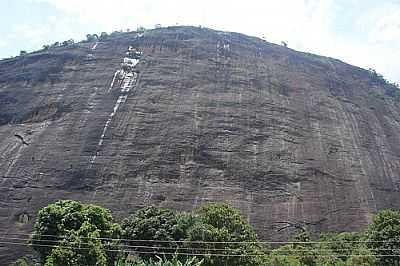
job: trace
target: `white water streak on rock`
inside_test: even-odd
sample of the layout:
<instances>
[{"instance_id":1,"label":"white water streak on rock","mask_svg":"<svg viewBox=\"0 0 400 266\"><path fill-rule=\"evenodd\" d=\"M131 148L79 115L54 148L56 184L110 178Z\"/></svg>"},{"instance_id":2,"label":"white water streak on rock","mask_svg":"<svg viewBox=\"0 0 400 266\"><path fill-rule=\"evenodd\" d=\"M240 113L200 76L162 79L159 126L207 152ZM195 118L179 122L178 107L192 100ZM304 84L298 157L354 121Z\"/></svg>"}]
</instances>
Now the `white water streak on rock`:
<instances>
[{"instance_id":1,"label":"white water streak on rock","mask_svg":"<svg viewBox=\"0 0 400 266\"><path fill-rule=\"evenodd\" d=\"M120 87L122 95L119 96L114 106L113 110L110 114L103 128L103 130L99 141L97 146L97 150L102 146L103 144L106 132L111 123L113 118L116 114L121 104L125 103L127 99L127 95L134 86L135 86L138 74L135 72L131 73L133 72L126 73L122 70L118 70L114 75L114 77L110 87L109 91L111 90L115 81L116 76L119 74L123 73L123 75L122 86ZM97 151L96 154L92 156L91 161L90 159L90 164L94 163L97 157L99 152ZM135 65L140 61L135 59Z\"/></svg>"},{"instance_id":2,"label":"white water streak on rock","mask_svg":"<svg viewBox=\"0 0 400 266\"><path fill-rule=\"evenodd\" d=\"M98 44L98 42L94 42L96 43L92 46L91 50L95 50L97 48Z\"/></svg>"},{"instance_id":3,"label":"white water streak on rock","mask_svg":"<svg viewBox=\"0 0 400 266\"><path fill-rule=\"evenodd\" d=\"M117 70L114 75L113 78L113 79L111 83L110 87L108 91L109 93L111 91L115 82L115 80L117 76L120 72L120 70Z\"/></svg>"}]
</instances>

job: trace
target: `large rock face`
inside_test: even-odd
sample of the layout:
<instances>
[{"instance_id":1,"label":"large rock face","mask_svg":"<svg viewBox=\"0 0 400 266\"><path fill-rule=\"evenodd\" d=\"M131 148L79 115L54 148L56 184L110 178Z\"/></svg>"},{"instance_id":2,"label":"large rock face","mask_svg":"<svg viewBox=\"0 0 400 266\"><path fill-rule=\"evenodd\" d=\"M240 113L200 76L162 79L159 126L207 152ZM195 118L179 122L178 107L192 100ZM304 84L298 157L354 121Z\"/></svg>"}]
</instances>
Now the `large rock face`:
<instances>
[{"instance_id":1,"label":"large rock face","mask_svg":"<svg viewBox=\"0 0 400 266\"><path fill-rule=\"evenodd\" d=\"M358 230L366 225L375 211L381 208L400 208L399 182L400 178L400 106L390 95L390 86L372 79L369 72L334 59L298 52L243 35L188 27L175 27L150 31L141 36L135 33L118 34L95 43L85 43L52 49L0 62L0 223L1 236L24 238L30 232L38 209L58 199L74 199L100 204L112 210L115 217L121 218L137 208L151 204L182 210L189 210L209 201L226 201L241 209L256 229L261 239L284 240L294 226L304 226L313 231ZM130 45L144 52L135 68L128 71L121 71L121 63ZM7 261L23 251L22 247L0 243L0 261Z\"/></svg>"}]
</instances>

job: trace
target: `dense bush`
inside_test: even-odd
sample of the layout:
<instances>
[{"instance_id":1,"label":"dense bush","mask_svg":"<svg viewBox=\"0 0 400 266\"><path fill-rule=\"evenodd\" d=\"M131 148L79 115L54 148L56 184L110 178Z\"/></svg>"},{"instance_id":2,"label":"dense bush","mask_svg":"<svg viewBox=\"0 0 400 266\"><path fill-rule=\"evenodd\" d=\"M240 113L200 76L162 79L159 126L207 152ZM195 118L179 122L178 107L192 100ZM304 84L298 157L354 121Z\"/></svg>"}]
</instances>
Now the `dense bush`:
<instances>
[{"instance_id":1,"label":"dense bush","mask_svg":"<svg viewBox=\"0 0 400 266\"><path fill-rule=\"evenodd\" d=\"M119 261L116 266L201 266L203 265L203 261L195 257L192 257L188 258L182 262L182 259L179 258L179 256L174 256L170 259L162 258L157 256L155 259L151 259L146 261L142 260L139 258L135 257L122 260Z\"/></svg>"},{"instance_id":2,"label":"dense bush","mask_svg":"<svg viewBox=\"0 0 400 266\"><path fill-rule=\"evenodd\" d=\"M141 246L132 249L138 252L143 257L154 257L154 254L147 254L149 253L156 252L173 253L177 251L182 242L175 242L185 240L185 227L181 219L181 215L171 210L167 209L152 207L147 207L137 211L122 221L123 237L127 245L134 246Z\"/></svg>"},{"instance_id":3,"label":"dense bush","mask_svg":"<svg viewBox=\"0 0 400 266\"><path fill-rule=\"evenodd\" d=\"M383 86L384 90L384 95L389 97L395 100L396 101L400 101L400 88L398 84L389 82L389 81L385 79L382 75L378 73L373 69L370 68L369 70L371 81L376 84Z\"/></svg>"},{"instance_id":4,"label":"dense bush","mask_svg":"<svg viewBox=\"0 0 400 266\"><path fill-rule=\"evenodd\" d=\"M399 258L400 254L400 212L391 210L383 210L378 213L374 218L372 224L370 224L366 232L367 244L370 249L377 255L382 257L378 257L380 262L385 265L398 265L400 262Z\"/></svg>"},{"instance_id":5,"label":"dense bush","mask_svg":"<svg viewBox=\"0 0 400 266\"><path fill-rule=\"evenodd\" d=\"M120 237L120 225L113 223L113 219L110 211L101 207L94 205L88 205L75 201L65 200L51 204L39 211L35 226L32 242L35 250L39 254L40 261L45 262L47 266L54 265L70 265L64 261L74 258L73 262L78 261L84 264L70 264L73 265L103 265L103 259L107 260L105 265L114 265L117 256L116 252L105 250L111 250L117 247L118 241L109 239L116 239ZM97 257L93 258L94 264L90 263L93 259L88 257ZM108 238L103 240L95 239L97 238Z\"/></svg>"},{"instance_id":6,"label":"dense bush","mask_svg":"<svg viewBox=\"0 0 400 266\"><path fill-rule=\"evenodd\" d=\"M53 203L39 211L32 241L33 246L39 257L42 266L82 266L86 265L109 266L221 266L244 266L248 265L273 266L351 266L396 265L400 251L400 212L387 210L378 213L365 233L331 233L321 234L319 238L313 240L305 230L294 236L290 243L271 250L264 249L258 241L254 230L238 210L225 204L207 204L189 213L179 213L168 209L149 207L138 210L123 221L121 226L114 223L110 211L99 206L83 204L75 201L66 200ZM27 265L26 260L19 260L17 265Z\"/></svg>"},{"instance_id":7,"label":"dense bush","mask_svg":"<svg viewBox=\"0 0 400 266\"><path fill-rule=\"evenodd\" d=\"M250 224L244 219L239 210L231 207L225 204L207 204L194 211L194 222L188 231L188 241L194 242L191 246L194 250L198 249L197 253L224 254L228 256L219 256L207 255L203 256L206 265L260 265L260 259L257 255L262 255L261 249L257 242L256 234Z\"/></svg>"}]
</instances>

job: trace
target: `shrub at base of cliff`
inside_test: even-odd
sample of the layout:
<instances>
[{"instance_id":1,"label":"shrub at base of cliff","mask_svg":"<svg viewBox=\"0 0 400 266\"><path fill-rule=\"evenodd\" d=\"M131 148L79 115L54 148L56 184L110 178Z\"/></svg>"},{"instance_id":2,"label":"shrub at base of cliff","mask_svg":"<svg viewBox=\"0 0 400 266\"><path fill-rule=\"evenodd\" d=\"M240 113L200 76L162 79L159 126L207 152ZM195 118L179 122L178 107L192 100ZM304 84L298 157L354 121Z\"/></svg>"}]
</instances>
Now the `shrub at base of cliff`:
<instances>
[{"instance_id":1,"label":"shrub at base of cliff","mask_svg":"<svg viewBox=\"0 0 400 266\"><path fill-rule=\"evenodd\" d=\"M128 239L127 243L131 246L141 246L134 248L138 255L147 260L156 258L157 253L162 254L168 258L171 258L173 254L177 254L180 261L186 261L188 258L187 254L197 254L197 257L204 259L205 265L261 265L261 259L263 254L257 242L256 235L253 229L241 215L240 211L225 204L208 204L196 210L193 214L183 213L179 214L167 209L160 209L153 207L149 207L139 210L128 218L122 222L123 238Z\"/></svg>"},{"instance_id":2,"label":"shrub at base of cliff","mask_svg":"<svg viewBox=\"0 0 400 266\"><path fill-rule=\"evenodd\" d=\"M374 218L372 224L370 224L366 232L367 244L370 249L374 251L378 258L380 263L386 265L399 265L400 261L400 212L391 210L383 210L378 213Z\"/></svg>"},{"instance_id":3,"label":"shrub at base of cliff","mask_svg":"<svg viewBox=\"0 0 400 266\"><path fill-rule=\"evenodd\" d=\"M255 232L251 226L242 216L239 210L231 207L225 204L209 204L201 207L194 212L194 218L195 222L188 232L188 238L190 245L194 252L201 254L209 254L211 255L199 255L199 257L203 257L206 265L243 265L262 265L263 254L257 240ZM216 256L211 254L217 254Z\"/></svg>"},{"instance_id":4,"label":"shrub at base of cliff","mask_svg":"<svg viewBox=\"0 0 400 266\"><path fill-rule=\"evenodd\" d=\"M277 266L361 266L372 266L377 265L374 255L365 246L362 240L362 235L357 233L331 233L323 234L316 241L312 241L306 232L300 234L295 236L292 243L283 246L274 250L268 257L266 265Z\"/></svg>"},{"instance_id":5,"label":"shrub at base of cliff","mask_svg":"<svg viewBox=\"0 0 400 266\"><path fill-rule=\"evenodd\" d=\"M61 241L58 246L52 250L51 255L47 257L45 266L72 266L76 265L105 266L107 265L107 255L101 242L98 238L100 237L100 231L96 229L96 227L85 221L80 228L80 229L73 233L66 239Z\"/></svg>"},{"instance_id":6,"label":"shrub at base of cliff","mask_svg":"<svg viewBox=\"0 0 400 266\"><path fill-rule=\"evenodd\" d=\"M180 257L175 255L170 259L162 258L157 256L155 259L151 259L147 261L141 260L142 259L136 257L132 258L129 258L125 260L121 260L117 262L116 266L203 266L203 260L199 260L198 258L194 257L187 258L187 259L183 261Z\"/></svg>"},{"instance_id":7,"label":"shrub at base of cliff","mask_svg":"<svg viewBox=\"0 0 400 266\"><path fill-rule=\"evenodd\" d=\"M38 253L40 261L45 262L47 266L76 265L103 265L105 259L105 265L113 266L118 254L115 250L118 249L118 241L114 239L120 238L120 226L113 223L111 211L95 205L86 205L79 202L69 200L65 200L51 204L39 211L38 217L35 225L32 243L35 251ZM72 264L65 264L70 259ZM89 258L95 256L95 261ZM108 238L106 239L97 239L99 238Z\"/></svg>"},{"instance_id":8,"label":"shrub at base of cliff","mask_svg":"<svg viewBox=\"0 0 400 266\"><path fill-rule=\"evenodd\" d=\"M122 221L123 238L126 240L126 245L133 246L137 246L132 248L135 251L143 258L154 258L156 254L150 254L160 252L174 254L183 243L174 241L183 241L185 237L185 227L182 223L180 217L181 215L171 210L153 207L147 207L137 211Z\"/></svg>"},{"instance_id":9,"label":"shrub at base of cliff","mask_svg":"<svg viewBox=\"0 0 400 266\"><path fill-rule=\"evenodd\" d=\"M358 233L343 232L341 233L326 233L321 235L319 240L320 242L316 247L318 251L319 256L317 260L317 265L374 265L375 259L370 251L365 246L362 238L362 234ZM361 263L363 264L353 264L357 262Z\"/></svg>"}]
</instances>

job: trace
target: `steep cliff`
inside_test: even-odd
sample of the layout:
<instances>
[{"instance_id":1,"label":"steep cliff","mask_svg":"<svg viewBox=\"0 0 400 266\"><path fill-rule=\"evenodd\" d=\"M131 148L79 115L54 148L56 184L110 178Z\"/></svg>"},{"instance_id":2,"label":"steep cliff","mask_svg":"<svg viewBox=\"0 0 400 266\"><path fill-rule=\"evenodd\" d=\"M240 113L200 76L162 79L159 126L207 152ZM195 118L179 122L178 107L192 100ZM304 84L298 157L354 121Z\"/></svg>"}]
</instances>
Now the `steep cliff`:
<instances>
[{"instance_id":1,"label":"steep cliff","mask_svg":"<svg viewBox=\"0 0 400 266\"><path fill-rule=\"evenodd\" d=\"M370 72L333 59L299 52L244 35L191 27L174 27L149 31L144 34L122 33L91 43L81 43L0 61L0 224L1 236L21 237L30 232L38 209L58 199L73 199L100 204L111 209L116 217L125 217L131 211L150 204L188 210L208 201L226 201L241 209L256 229L261 239L284 240L294 226L305 226L311 231L357 230L365 226L375 211L381 208L399 208L400 154L400 105L391 95L392 87L373 78ZM16 257L24 248L0 243L0 261ZM120 67L130 48L143 53L138 59L125 59L125 67Z\"/></svg>"}]
</instances>

